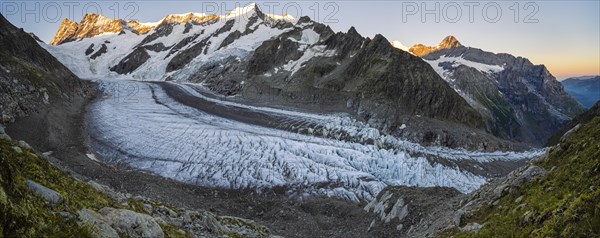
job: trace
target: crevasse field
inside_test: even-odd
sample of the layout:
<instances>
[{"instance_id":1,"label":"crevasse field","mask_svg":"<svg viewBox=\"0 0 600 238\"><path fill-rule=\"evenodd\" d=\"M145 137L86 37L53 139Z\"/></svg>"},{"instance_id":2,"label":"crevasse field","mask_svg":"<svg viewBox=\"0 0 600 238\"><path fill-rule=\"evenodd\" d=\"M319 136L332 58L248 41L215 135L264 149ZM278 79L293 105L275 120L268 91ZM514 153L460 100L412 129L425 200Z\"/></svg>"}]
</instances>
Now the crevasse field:
<instances>
[{"instance_id":1,"label":"crevasse field","mask_svg":"<svg viewBox=\"0 0 600 238\"><path fill-rule=\"evenodd\" d=\"M349 119L343 115L316 115L276 109L251 107L204 96L186 85L179 85L183 91L201 99L215 102L226 107L240 107L316 123L335 131L343 131L356 137L368 138L394 145L387 150L379 146L300 134L248 124L215 116L203 111L184 105L169 97L161 86L153 83L132 81L127 83L128 87L120 91L111 89L111 81L100 80L105 96L91 106L89 128L93 149L105 162L126 164L130 167L188 183L211 187L238 189L266 189L280 186L286 188L290 196L301 198L314 195L325 195L355 201L370 201L387 185L402 185L426 187L438 186L453 187L464 193L470 192L486 182L486 178L462 170L457 166L445 166L428 158L432 157L450 161L470 161L483 164L498 160L517 160L528 159L544 154L543 150L522 153L506 152L483 153L435 147L429 148L379 134L377 130ZM123 90L133 94L123 98Z\"/></svg>"}]
</instances>

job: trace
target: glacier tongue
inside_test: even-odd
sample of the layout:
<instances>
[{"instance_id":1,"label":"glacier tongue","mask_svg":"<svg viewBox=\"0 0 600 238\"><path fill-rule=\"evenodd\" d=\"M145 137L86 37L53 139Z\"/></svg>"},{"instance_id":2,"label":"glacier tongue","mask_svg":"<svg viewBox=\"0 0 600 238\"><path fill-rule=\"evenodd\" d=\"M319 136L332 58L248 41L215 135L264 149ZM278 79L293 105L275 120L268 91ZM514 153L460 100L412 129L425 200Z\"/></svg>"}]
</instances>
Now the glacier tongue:
<instances>
[{"instance_id":1,"label":"glacier tongue","mask_svg":"<svg viewBox=\"0 0 600 238\"><path fill-rule=\"evenodd\" d=\"M92 141L92 148L107 163L124 163L135 169L139 169L187 183L213 187L237 189L266 189L281 186L287 188L290 194L298 196L325 195L356 201L373 199L386 185L402 185L426 187L438 186L453 187L464 193L470 192L486 182L486 178L469 173L458 168L430 162L424 157L412 156L404 150L394 149L381 149L373 145L366 145L299 134L247 124L219 117L182 104L169 97L160 85L144 82L129 82L126 88L136 90L127 100L118 97L108 81L101 81L106 96L92 106L88 128ZM514 156L525 158L530 155L525 154ZM465 154L461 150L450 153ZM479 152L478 157L486 157Z\"/></svg>"}]
</instances>

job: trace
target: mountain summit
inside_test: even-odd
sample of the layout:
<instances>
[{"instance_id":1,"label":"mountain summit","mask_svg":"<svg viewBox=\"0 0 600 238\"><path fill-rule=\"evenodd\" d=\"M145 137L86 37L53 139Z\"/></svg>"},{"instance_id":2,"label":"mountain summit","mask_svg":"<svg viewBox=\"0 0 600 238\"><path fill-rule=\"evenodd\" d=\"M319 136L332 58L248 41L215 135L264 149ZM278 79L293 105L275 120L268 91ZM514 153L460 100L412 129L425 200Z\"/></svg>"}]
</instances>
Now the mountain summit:
<instances>
[{"instance_id":1,"label":"mountain summit","mask_svg":"<svg viewBox=\"0 0 600 238\"><path fill-rule=\"evenodd\" d=\"M436 51L447 49L462 47L462 44L453 36L446 36L438 46L428 46L421 44L417 44L413 46L409 49L409 53L410 52L417 56L422 57Z\"/></svg>"},{"instance_id":2,"label":"mountain summit","mask_svg":"<svg viewBox=\"0 0 600 238\"><path fill-rule=\"evenodd\" d=\"M111 19L99 14L86 14L79 24L68 19L64 19L56 35L50 43L52 45L59 45L63 43L78 40L78 39L94 37L106 34L118 34L122 33L124 29L129 29L138 34L144 34L153 29L157 26L157 24L147 23L143 23L133 20L127 21L119 19Z\"/></svg>"}]
</instances>

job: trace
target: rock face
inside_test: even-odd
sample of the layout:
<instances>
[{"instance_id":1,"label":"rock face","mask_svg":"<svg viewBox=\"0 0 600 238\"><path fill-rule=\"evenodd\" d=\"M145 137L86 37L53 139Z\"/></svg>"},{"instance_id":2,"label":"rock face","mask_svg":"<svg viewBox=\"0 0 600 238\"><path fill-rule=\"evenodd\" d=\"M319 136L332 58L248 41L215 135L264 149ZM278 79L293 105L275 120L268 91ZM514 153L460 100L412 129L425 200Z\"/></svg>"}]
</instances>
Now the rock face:
<instances>
[{"instance_id":1,"label":"rock face","mask_svg":"<svg viewBox=\"0 0 600 238\"><path fill-rule=\"evenodd\" d=\"M347 113L385 133L429 145L483 149L507 149L507 143L488 134L485 119L459 95L423 60L404 51L396 49L381 34L371 38L362 37L353 27L344 33L333 31L330 27L313 21L306 16L296 20L288 16L275 16L263 13L254 3L223 16L214 16L198 14L170 15L142 38L138 33L123 28L124 34L86 38L73 42L66 42L48 49L82 77L108 77L115 72L125 77L142 80L162 80L199 83L224 96L236 96L247 103L287 107L303 110L330 113ZM84 53L98 52L104 43L109 51L92 59ZM461 46L455 39L450 37L442 44L441 48Z\"/></svg>"},{"instance_id":2,"label":"rock face","mask_svg":"<svg viewBox=\"0 0 600 238\"><path fill-rule=\"evenodd\" d=\"M561 82L568 93L586 108L590 108L600 100L600 76L588 76L586 77L579 77L566 79Z\"/></svg>"},{"instance_id":3,"label":"rock face","mask_svg":"<svg viewBox=\"0 0 600 238\"><path fill-rule=\"evenodd\" d=\"M83 94L85 88L75 75L41 47L35 39L21 29L16 28L0 15L0 123L9 123L20 117L28 115L36 111L39 106L66 99L78 94Z\"/></svg>"},{"instance_id":4,"label":"rock face","mask_svg":"<svg viewBox=\"0 0 600 238\"><path fill-rule=\"evenodd\" d=\"M534 65L527 59L506 54L495 54L474 48L462 46L454 37L446 37L439 46L424 49L423 45L418 45L411 48L411 52L421 56L425 60L474 108L486 119L489 130L495 135L499 137L540 146L544 144L548 138L570 121L572 117L582 112L583 108L565 92L564 88L550 73L543 65Z\"/></svg>"}]
</instances>

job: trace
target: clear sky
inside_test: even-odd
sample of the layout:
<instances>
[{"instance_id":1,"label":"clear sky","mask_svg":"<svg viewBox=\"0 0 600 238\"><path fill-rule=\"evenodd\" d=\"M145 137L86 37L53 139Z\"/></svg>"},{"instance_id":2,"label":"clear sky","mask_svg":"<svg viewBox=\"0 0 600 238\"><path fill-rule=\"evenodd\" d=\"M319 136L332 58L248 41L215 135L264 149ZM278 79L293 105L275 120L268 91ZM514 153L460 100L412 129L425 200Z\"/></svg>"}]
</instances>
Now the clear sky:
<instances>
[{"instance_id":1,"label":"clear sky","mask_svg":"<svg viewBox=\"0 0 600 238\"><path fill-rule=\"evenodd\" d=\"M263 11L280 15L288 13L295 17L302 15L307 15L316 20L328 24L336 31L347 31L352 25L364 36L372 37L376 34L382 34L391 41L397 40L408 46L419 43L436 46L446 35L455 35L463 45L474 47L497 53L501 52L529 58L534 64L545 64L557 78L562 79L572 76L600 74L600 0L574 1L384 1L312 1L261 1L257 2ZM133 19L145 22L155 22L172 13L200 12L223 14L233 9L237 5L247 5L249 1L167 1L163 0L139 1L108 0L98 1L12 1L0 0L0 12L14 24L36 34L46 42L50 41L64 18L79 21L85 13L101 13L112 18Z\"/></svg>"}]
</instances>

